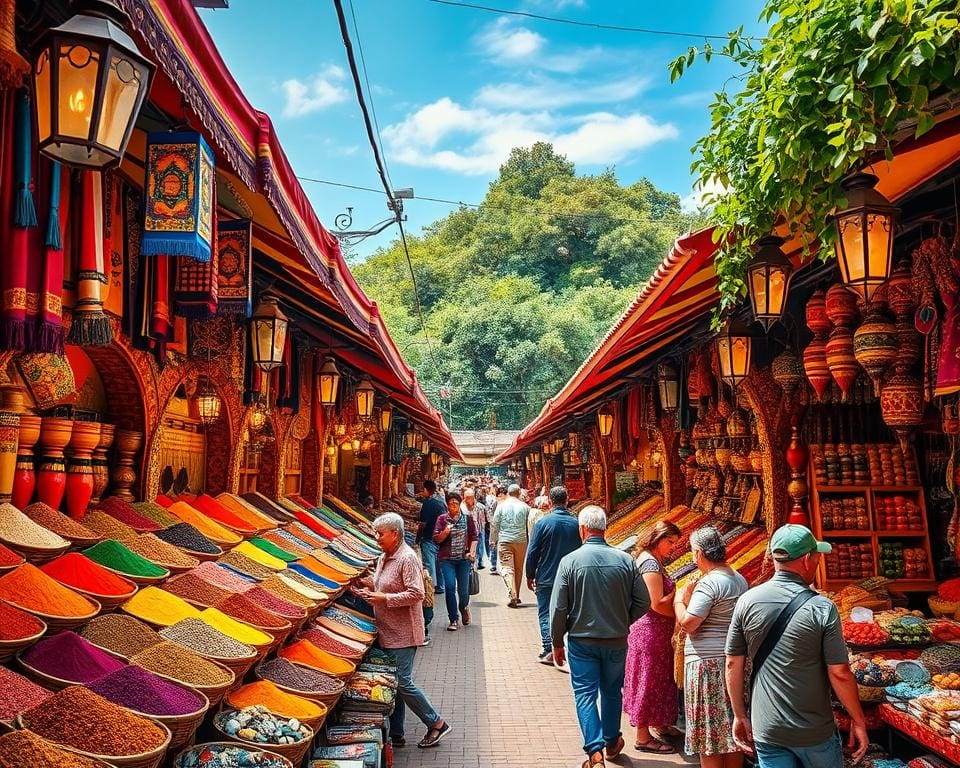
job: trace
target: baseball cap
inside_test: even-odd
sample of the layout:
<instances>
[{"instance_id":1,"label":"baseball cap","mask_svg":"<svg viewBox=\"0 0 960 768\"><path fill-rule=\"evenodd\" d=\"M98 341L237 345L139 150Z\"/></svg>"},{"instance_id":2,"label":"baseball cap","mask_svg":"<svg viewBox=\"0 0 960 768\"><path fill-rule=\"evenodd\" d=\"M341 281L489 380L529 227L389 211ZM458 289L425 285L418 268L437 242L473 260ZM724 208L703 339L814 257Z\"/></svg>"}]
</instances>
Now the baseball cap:
<instances>
[{"instance_id":1,"label":"baseball cap","mask_svg":"<svg viewBox=\"0 0 960 768\"><path fill-rule=\"evenodd\" d=\"M770 538L770 550L775 560L782 562L792 561L814 552L828 554L832 552L832 545L826 542L817 541L810 529L805 526L792 524L787 524L777 529Z\"/></svg>"},{"instance_id":2,"label":"baseball cap","mask_svg":"<svg viewBox=\"0 0 960 768\"><path fill-rule=\"evenodd\" d=\"M518 484L514 483L509 486L507 490L508 494L512 494L519 493L521 489Z\"/></svg>"}]
</instances>

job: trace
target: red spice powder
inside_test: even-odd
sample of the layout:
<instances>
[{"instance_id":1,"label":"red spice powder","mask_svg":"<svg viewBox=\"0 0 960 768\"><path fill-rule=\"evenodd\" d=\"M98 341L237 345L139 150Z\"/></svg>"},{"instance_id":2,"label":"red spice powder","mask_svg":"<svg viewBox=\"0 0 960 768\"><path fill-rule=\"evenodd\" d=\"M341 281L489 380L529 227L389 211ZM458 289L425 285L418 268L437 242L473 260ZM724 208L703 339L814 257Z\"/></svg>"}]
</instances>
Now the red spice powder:
<instances>
[{"instance_id":1,"label":"red spice powder","mask_svg":"<svg viewBox=\"0 0 960 768\"><path fill-rule=\"evenodd\" d=\"M155 532L163 529L156 522L142 515L132 506L118 497L113 496L104 498L96 508L108 514L139 532Z\"/></svg>"},{"instance_id":2,"label":"red spice powder","mask_svg":"<svg viewBox=\"0 0 960 768\"><path fill-rule=\"evenodd\" d=\"M0 601L0 640L6 641L11 640L18 640L36 635L44 628L40 620L30 614L4 602Z\"/></svg>"},{"instance_id":3,"label":"red spice powder","mask_svg":"<svg viewBox=\"0 0 960 768\"><path fill-rule=\"evenodd\" d=\"M70 587L105 596L117 596L131 594L136 588L135 583L112 572L79 553L68 553L42 566L41 570L52 578Z\"/></svg>"},{"instance_id":4,"label":"red spice powder","mask_svg":"<svg viewBox=\"0 0 960 768\"><path fill-rule=\"evenodd\" d=\"M270 628L283 628L288 626L289 622L282 617L270 612L241 594L233 594L218 602L214 607L231 617L259 627Z\"/></svg>"},{"instance_id":5,"label":"red spice powder","mask_svg":"<svg viewBox=\"0 0 960 768\"><path fill-rule=\"evenodd\" d=\"M23 559L20 555L4 546L0 544L0 567L8 567L17 565L22 563Z\"/></svg>"}]
</instances>

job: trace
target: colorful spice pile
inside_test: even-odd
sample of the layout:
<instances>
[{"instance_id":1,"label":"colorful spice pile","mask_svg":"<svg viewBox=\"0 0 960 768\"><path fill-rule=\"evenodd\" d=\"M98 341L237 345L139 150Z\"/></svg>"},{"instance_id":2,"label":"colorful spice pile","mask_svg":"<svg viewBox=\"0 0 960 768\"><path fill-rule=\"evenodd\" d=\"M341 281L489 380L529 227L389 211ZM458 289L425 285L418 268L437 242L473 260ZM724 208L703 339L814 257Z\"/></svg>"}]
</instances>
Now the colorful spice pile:
<instances>
[{"instance_id":1,"label":"colorful spice pile","mask_svg":"<svg viewBox=\"0 0 960 768\"><path fill-rule=\"evenodd\" d=\"M71 768L103 768L103 763L57 747L31 731L19 730L0 737L0 768L38 768L42 767Z\"/></svg>"},{"instance_id":2,"label":"colorful spice pile","mask_svg":"<svg viewBox=\"0 0 960 768\"><path fill-rule=\"evenodd\" d=\"M11 504L3 502L0 506L0 537L7 545L15 550L19 547L56 550L55 549L68 547L70 542L55 533L36 523Z\"/></svg>"},{"instance_id":3,"label":"colorful spice pile","mask_svg":"<svg viewBox=\"0 0 960 768\"><path fill-rule=\"evenodd\" d=\"M318 648L334 655L349 658L359 655L357 649L346 644L334 638L329 634L319 629L308 629L300 634L300 638L307 640Z\"/></svg>"},{"instance_id":4,"label":"colorful spice pile","mask_svg":"<svg viewBox=\"0 0 960 768\"><path fill-rule=\"evenodd\" d=\"M71 541L84 540L95 540L100 538L99 534L59 511L42 502L37 502L28 506L23 510L25 515L38 524Z\"/></svg>"},{"instance_id":5,"label":"colorful spice pile","mask_svg":"<svg viewBox=\"0 0 960 768\"><path fill-rule=\"evenodd\" d=\"M211 496L204 494L199 496L191 502L192 506L204 513L210 518L231 529L245 535L254 534L260 526L252 525L221 504Z\"/></svg>"},{"instance_id":6,"label":"colorful spice pile","mask_svg":"<svg viewBox=\"0 0 960 768\"><path fill-rule=\"evenodd\" d=\"M331 676L310 668L298 665L282 658L276 658L259 665L257 672L263 678L284 687L312 693L335 693L343 689L344 683Z\"/></svg>"},{"instance_id":7,"label":"colorful spice pile","mask_svg":"<svg viewBox=\"0 0 960 768\"><path fill-rule=\"evenodd\" d=\"M229 705L240 709L250 706L260 705L276 715L289 718L305 719L309 720L323 715L327 709L322 705L299 696L284 692L273 683L268 681L258 681L240 687L228 693L226 699Z\"/></svg>"},{"instance_id":8,"label":"colorful spice pile","mask_svg":"<svg viewBox=\"0 0 960 768\"><path fill-rule=\"evenodd\" d=\"M293 561L310 554L312 550L292 536L280 531L273 531L263 533L260 538L263 541L271 543L275 545L280 549L291 554ZM256 539L253 543L257 543Z\"/></svg>"},{"instance_id":9,"label":"colorful spice pile","mask_svg":"<svg viewBox=\"0 0 960 768\"><path fill-rule=\"evenodd\" d=\"M303 606L284 599L260 586L257 586L243 593L244 597L266 610L292 621L297 621L305 617L306 613Z\"/></svg>"},{"instance_id":10,"label":"colorful spice pile","mask_svg":"<svg viewBox=\"0 0 960 768\"><path fill-rule=\"evenodd\" d=\"M330 654L314 645L310 641L301 639L281 649L278 654L281 658L325 672L338 676L349 674L355 670L355 665L347 660Z\"/></svg>"},{"instance_id":11,"label":"colorful spice pile","mask_svg":"<svg viewBox=\"0 0 960 768\"><path fill-rule=\"evenodd\" d=\"M175 525L179 522L178 518L168 513L165 508L155 502L146 501L135 503L131 505L138 514L152 521L161 528L168 528Z\"/></svg>"},{"instance_id":12,"label":"colorful spice pile","mask_svg":"<svg viewBox=\"0 0 960 768\"><path fill-rule=\"evenodd\" d=\"M27 563L0 577L0 598L35 613L64 618L74 618L90 615L95 609L94 604L84 596L62 585L31 564Z\"/></svg>"},{"instance_id":13,"label":"colorful spice pile","mask_svg":"<svg viewBox=\"0 0 960 768\"><path fill-rule=\"evenodd\" d=\"M276 596L288 602L307 609L313 608L316 604L314 601L304 596L294 589L281 579L279 575L275 575L269 579L263 581L260 586Z\"/></svg>"},{"instance_id":14,"label":"colorful spice pile","mask_svg":"<svg viewBox=\"0 0 960 768\"><path fill-rule=\"evenodd\" d=\"M163 638L149 626L133 616L121 614L106 614L95 618L81 629L81 635L92 643L129 658L161 642Z\"/></svg>"},{"instance_id":15,"label":"colorful spice pile","mask_svg":"<svg viewBox=\"0 0 960 768\"><path fill-rule=\"evenodd\" d=\"M31 637L44 630L44 624L34 616L11 605L0 601L0 641L13 641Z\"/></svg>"},{"instance_id":16,"label":"colorful spice pile","mask_svg":"<svg viewBox=\"0 0 960 768\"><path fill-rule=\"evenodd\" d=\"M0 544L0 568L6 568L18 565L23 562L22 556L6 547Z\"/></svg>"},{"instance_id":17,"label":"colorful spice pile","mask_svg":"<svg viewBox=\"0 0 960 768\"><path fill-rule=\"evenodd\" d=\"M46 701L24 713L21 718L25 727L50 740L92 754L108 756L128 756L152 751L162 746L169 739L169 734L147 719L135 715L81 686L70 686L57 693Z\"/></svg>"},{"instance_id":18,"label":"colorful spice pile","mask_svg":"<svg viewBox=\"0 0 960 768\"><path fill-rule=\"evenodd\" d=\"M220 563L229 567L243 574L258 580L268 579L274 574L273 570L234 550L228 553L219 559Z\"/></svg>"},{"instance_id":19,"label":"colorful spice pile","mask_svg":"<svg viewBox=\"0 0 960 768\"><path fill-rule=\"evenodd\" d=\"M255 583L239 574L214 562L205 562L190 572L213 584L229 591L239 593L249 591Z\"/></svg>"},{"instance_id":20,"label":"colorful spice pile","mask_svg":"<svg viewBox=\"0 0 960 768\"><path fill-rule=\"evenodd\" d=\"M171 566L177 568L192 568L198 566L200 561L186 554L182 550L150 533L143 533L131 542L127 542L127 547L132 551L156 564L167 567Z\"/></svg>"},{"instance_id":21,"label":"colorful spice pile","mask_svg":"<svg viewBox=\"0 0 960 768\"><path fill-rule=\"evenodd\" d=\"M232 546L238 544L242 541L242 537L225 527L217 523L190 505L180 500L172 504L168 511L179 518L183 522L188 523L193 526L201 533L217 543Z\"/></svg>"},{"instance_id":22,"label":"colorful spice pile","mask_svg":"<svg viewBox=\"0 0 960 768\"><path fill-rule=\"evenodd\" d=\"M187 600L209 607L226 598L232 593L207 581L199 576L191 572L187 572L164 583L163 588L170 593Z\"/></svg>"},{"instance_id":23,"label":"colorful spice pile","mask_svg":"<svg viewBox=\"0 0 960 768\"><path fill-rule=\"evenodd\" d=\"M214 542L188 523L181 522L156 533L159 538L171 544L184 550L204 554L217 555L221 553L221 548Z\"/></svg>"},{"instance_id":24,"label":"colorful spice pile","mask_svg":"<svg viewBox=\"0 0 960 768\"><path fill-rule=\"evenodd\" d=\"M276 557L250 542L246 541L237 546L234 551L273 571L280 571L286 568L286 563L283 559Z\"/></svg>"},{"instance_id":25,"label":"colorful spice pile","mask_svg":"<svg viewBox=\"0 0 960 768\"><path fill-rule=\"evenodd\" d=\"M129 576L155 578L169 575L168 571L133 552L123 544L114 540L105 540L85 551L84 554L89 558L100 564Z\"/></svg>"},{"instance_id":26,"label":"colorful spice pile","mask_svg":"<svg viewBox=\"0 0 960 768\"><path fill-rule=\"evenodd\" d=\"M220 713L215 720L216 725L229 735L251 742L270 745L283 744L293 744L310 736L310 729L294 719L282 719L275 716L262 706L255 706L236 711Z\"/></svg>"},{"instance_id":27,"label":"colorful spice pile","mask_svg":"<svg viewBox=\"0 0 960 768\"><path fill-rule=\"evenodd\" d=\"M11 721L15 719L18 714L39 704L52 696L52 692L34 683L28 679L0 665L0 720Z\"/></svg>"},{"instance_id":28,"label":"colorful spice pile","mask_svg":"<svg viewBox=\"0 0 960 768\"><path fill-rule=\"evenodd\" d=\"M180 598L157 587L146 587L138 592L135 596L123 604L123 610L132 615L152 625L167 627L187 618L197 618L201 614L198 610Z\"/></svg>"},{"instance_id":29,"label":"colorful spice pile","mask_svg":"<svg viewBox=\"0 0 960 768\"><path fill-rule=\"evenodd\" d=\"M302 596L316 603L327 600L328 596L325 592L318 590L316 585L298 573L291 571L286 571L277 575L279 579L293 590Z\"/></svg>"},{"instance_id":30,"label":"colorful spice pile","mask_svg":"<svg viewBox=\"0 0 960 768\"><path fill-rule=\"evenodd\" d=\"M235 745L221 744L210 744L201 747L197 747L181 754L174 764L174 768L236 768L240 766L252 768L284 768L289 764L286 760L275 754L258 750L252 750Z\"/></svg>"},{"instance_id":31,"label":"colorful spice pile","mask_svg":"<svg viewBox=\"0 0 960 768\"><path fill-rule=\"evenodd\" d=\"M88 683L102 676L123 668L126 664L101 650L79 635L73 632L63 632L42 640L22 654L21 658L26 664L44 674L74 683Z\"/></svg>"},{"instance_id":32,"label":"colorful spice pile","mask_svg":"<svg viewBox=\"0 0 960 768\"><path fill-rule=\"evenodd\" d=\"M135 530L102 511L93 510L84 515L84 526L96 532L105 539L111 539L122 542L129 542L134 540L138 535Z\"/></svg>"},{"instance_id":33,"label":"colorful spice pile","mask_svg":"<svg viewBox=\"0 0 960 768\"><path fill-rule=\"evenodd\" d=\"M163 641L132 657L131 662L158 674L175 679L187 685L204 687L225 685L233 681L233 676L231 672L216 665L193 651L171 642Z\"/></svg>"},{"instance_id":34,"label":"colorful spice pile","mask_svg":"<svg viewBox=\"0 0 960 768\"><path fill-rule=\"evenodd\" d=\"M287 629L291 623L263 608L242 594L229 594L215 604L214 607L231 617L255 626L270 629Z\"/></svg>"},{"instance_id":35,"label":"colorful spice pile","mask_svg":"<svg viewBox=\"0 0 960 768\"><path fill-rule=\"evenodd\" d=\"M103 499L96 508L106 513L135 530L142 532L152 532L160 530L161 526L151 519L140 514L128 503L117 497L113 496Z\"/></svg>"},{"instance_id":36,"label":"colorful spice pile","mask_svg":"<svg viewBox=\"0 0 960 768\"><path fill-rule=\"evenodd\" d=\"M250 657L255 653L255 649L241 642L211 626L199 618L188 618L173 625L161 631L161 637L208 657L230 659L241 659Z\"/></svg>"},{"instance_id":37,"label":"colorful spice pile","mask_svg":"<svg viewBox=\"0 0 960 768\"><path fill-rule=\"evenodd\" d=\"M197 713L208 704L203 697L194 691L166 680L136 665L131 665L100 678L89 684L89 689L114 703L140 713L156 716L179 716Z\"/></svg>"},{"instance_id":38,"label":"colorful spice pile","mask_svg":"<svg viewBox=\"0 0 960 768\"><path fill-rule=\"evenodd\" d=\"M270 634L254 628L225 614L216 608L209 608L201 613L200 618L214 628L245 644L259 648L271 644L275 638Z\"/></svg>"},{"instance_id":39,"label":"colorful spice pile","mask_svg":"<svg viewBox=\"0 0 960 768\"><path fill-rule=\"evenodd\" d=\"M81 554L73 552L64 555L42 566L41 569L45 574L70 587L97 595L116 597L133 594L137 588L136 584L112 572Z\"/></svg>"}]
</instances>

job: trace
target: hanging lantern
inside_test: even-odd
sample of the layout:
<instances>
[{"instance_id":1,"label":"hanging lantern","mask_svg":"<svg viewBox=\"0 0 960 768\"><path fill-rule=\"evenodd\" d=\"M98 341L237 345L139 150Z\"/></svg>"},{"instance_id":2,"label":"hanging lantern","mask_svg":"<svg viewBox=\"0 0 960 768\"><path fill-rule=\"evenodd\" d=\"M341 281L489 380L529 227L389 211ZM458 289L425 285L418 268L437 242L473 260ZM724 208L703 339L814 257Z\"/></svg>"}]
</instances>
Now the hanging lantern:
<instances>
[{"instance_id":1,"label":"hanging lantern","mask_svg":"<svg viewBox=\"0 0 960 768\"><path fill-rule=\"evenodd\" d=\"M424 438L421 432L418 430L414 432L415 438L415 442L414 446L417 452L423 453L422 449L424 442Z\"/></svg>"},{"instance_id":2,"label":"hanging lantern","mask_svg":"<svg viewBox=\"0 0 960 768\"><path fill-rule=\"evenodd\" d=\"M781 319L786 303L793 267L781 247L785 240L775 235L768 235L758 240L756 254L747 268L746 280L751 303L755 319L768 331L772 325Z\"/></svg>"},{"instance_id":3,"label":"hanging lantern","mask_svg":"<svg viewBox=\"0 0 960 768\"><path fill-rule=\"evenodd\" d=\"M425 439L423 440L422 449L422 453L427 454L430 452L430 445L429 440Z\"/></svg>"},{"instance_id":4,"label":"hanging lantern","mask_svg":"<svg viewBox=\"0 0 960 768\"><path fill-rule=\"evenodd\" d=\"M527 454L524 458L525 466L526 470L530 472L532 466L531 462L531 458L529 454Z\"/></svg>"},{"instance_id":5,"label":"hanging lantern","mask_svg":"<svg viewBox=\"0 0 960 768\"><path fill-rule=\"evenodd\" d=\"M416 432L411 428L406 432L405 437L405 445L406 449L410 450L414 450L416 446Z\"/></svg>"},{"instance_id":6,"label":"hanging lantern","mask_svg":"<svg viewBox=\"0 0 960 768\"><path fill-rule=\"evenodd\" d=\"M252 314L250 329L252 362L263 371L271 371L283 364L283 355L289 321L280 308L275 297L269 296L263 298Z\"/></svg>"},{"instance_id":7,"label":"hanging lantern","mask_svg":"<svg viewBox=\"0 0 960 768\"><path fill-rule=\"evenodd\" d=\"M385 434L389 432L392 424L392 407L388 402L380 409L378 421L378 426L381 433Z\"/></svg>"},{"instance_id":8,"label":"hanging lantern","mask_svg":"<svg viewBox=\"0 0 960 768\"><path fill-rule=\"evenodd\" d=\"M365 420L370 418L373 413L375 394L375 390L368 378L364 378L358 385L355 391L356 408L358 417Z\"/></svg>"},{"instance_id":9,"label":"hanging lantern","mask_svg":"<svg viewBox=\"0 0 960 768\"><path fill-rule=\"evenodd\" d=\"M198 387L196 397L198 416L203 424L208 426L217 422L221 414L222 402L219 396L208 379L204 379Z\"/></svg>"},{"instance_id":10,"label":"hanging lantern","mask_svg":"<svg viewBox=\"0 0 960 768\"><path fill-rule=\"evenodd\" d=\"M264 404L259 401L250 412L249 423L249 427L254 433L258 433L264 429L268 417L268 413Z\"/></svg>"},{"instance_id":11,"label":"hanging lantern","mask_svg":"<svg viewBox=\"0 0 960 768\"><path fill-rule=\"evenodd\" d=\"M335 456L337 451L336 445L334 443L331 438L327 444L325 450L326 455L331 458Z\"/></svg>"},{"instance_id":12,"label":"hanging lantern","mask_svg":"<svg viewBox=\"0 0 960 768\"><path fill-rule=\"evenodd\" d=\"M791 349L786 349L781 354L774 358L771 364L771 372L774 379L781 387L788 401L792 399L797 387L804 377L804 370L802 362Z\"/></svg>"},{"instance_id":13,"label":"hanging lantern","mask_svg":"<svg viewBox=\"0 0 960 768\"><path fill-rule=\"evenodd\" d=\"M33 60L33 83L39 150L52 160L83 168L102 169L119 164L124 154L138 114L149 90L154 65L141 54L135 42L123 29L130 23L127 14L109 0L88 0L77 4L79 12L60 26L48 31L41 40Z\"/></svg>"},{"instance_id":14,"label":"hanging lantern","mask_svg":"<svg viewBox=\"0 0 960 768\"><path fill-rule=\"evenodd\" d=\"M554 440L553 451L554 455L559 454L562 450L564 445L564 441L562 437Z\"/></svg>"},{"instance_id":15,"label":"hanging lantern","mask_svg":"<svg viewBox=\"0 0 960 768\"><path fill-rule=\"evenodd\" d=\"M659 392L660 404L664 411L671 412L676 411L679 405L679 376L675 367L669 363L662 363L657 366L657 383Z\"/></svg>"},{"instance_id":16,"label":"hanging lantern","mask_svg":"<svg viewBox=\"0 0 960 768\"><path fill-rule=\"evenodd\" d=\"M318 392L321 405L328 408L332 407L336 404L340 381L340 374L333 357L328 355L325 360L318 373Z\"/></svg>"},{"instance_id":17,"label":"hanging lantern","mask_svg":"<svg viewBox=\"0 0 960 768\"><path fill-rule=\"evenodd\" d=\"M752 348L752 338L746 326L736 318L728 318L716 341L719 358L721 378L732 386L736 386L742 382L750 372Z\"/></svg>"},{"instance_id":18,"label":"hanging lantern","mask_svg":"<svg viewBox=\"0 0 960 768\"><path fill-rule=\"evenodd\" d=\"M869 303L875 292L888 278L892 270L894 231L895 220L899 211L880 193L874 188L878 180L872 173L857 173L844 180L841 185L846 194L847 208L837 212L833 216L837 234L836 253L844 284L859 295L865 303Z\"/></svg>"},{"instance_id":19,"label":"hanging lantern","mask_svg":"<svg viewBox=\"0 0 960 768\"><path fill-rule=\"evenodd\" d=\"M601 437L609 437L612 432L614 424L614 416L612 412L605 407L598 410L598 426Z\"/></svg>"}]
</instances>

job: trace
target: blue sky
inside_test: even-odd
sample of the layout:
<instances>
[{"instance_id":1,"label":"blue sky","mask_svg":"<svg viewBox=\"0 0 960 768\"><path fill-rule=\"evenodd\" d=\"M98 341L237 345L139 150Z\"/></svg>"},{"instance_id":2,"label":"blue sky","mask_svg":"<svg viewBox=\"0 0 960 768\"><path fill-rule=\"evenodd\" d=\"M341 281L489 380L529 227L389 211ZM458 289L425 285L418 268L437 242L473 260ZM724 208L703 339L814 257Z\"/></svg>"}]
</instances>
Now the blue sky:
<instances>
[{"instance_id":1,"label":"blue sky","mask_svg":"<svg viewBox=\"0 0 960 768\"><path fill-rule=\"evenodd\" d=\"M393 187L413 187L418 195L478 203L512 147L548 138L586 174L614 167L622 184L647 176L658 186L685 196L691 194L690 147L709 127L708 103L733 72L728 62L716 58L708 65L698 64L676 84L670 85L667 62L700 40L604 31L445 6L422 0L352 0L359 36L351 18L351 0L344 0L355 48L361 43ZM380 187L354 93L332 0L233 0L228 11L200 11L221 53L251 103L270 114L297 175L371 187ZM756 33L761 0L686 0L670 3L612 0L498 0L484 4L590 22L717 35L741 25ZM323 223L333 229L335 216L352 206L354 229L366 229L388 217L384 196L302 181ZM453 209L450 205L414 199L406 204L410 231L414 232ZM361 257L396 237L395 227L355 249Z\"/></svg>"}]
</instances>

